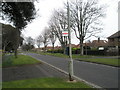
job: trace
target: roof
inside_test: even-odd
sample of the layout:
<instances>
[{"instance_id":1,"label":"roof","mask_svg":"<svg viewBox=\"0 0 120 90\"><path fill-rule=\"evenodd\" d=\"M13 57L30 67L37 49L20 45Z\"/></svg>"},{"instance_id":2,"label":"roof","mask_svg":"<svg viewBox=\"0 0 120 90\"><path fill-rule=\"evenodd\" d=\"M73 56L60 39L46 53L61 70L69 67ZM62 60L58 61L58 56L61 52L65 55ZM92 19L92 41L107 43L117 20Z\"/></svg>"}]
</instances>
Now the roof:
<instances>
[{"instance_id":1,"label":"roof","mask_svg":"<svg viewBox=\"0 0 120 90\"><path fill-rule=\"evenodd\" d=\"M93 40L92 42L84 43L83 42L83 46L98 47L101 46L107 46L107 43L109 43L105 40ZM80 46L80 44L76 45L76 48L79 48Z\"/></svg>"},{"instance_id":2,"label":"roof","mask_svg":"<svg viewBox=\"0 0 120 90\"><path fill-rule=\"evenodd\" d=\"M92 45L94 46L98 46L96 47L101 46L106 46L107 42L106 40L98 40L100 41L96 40L93 40Z\"/></svg>"},{"instance_id":3,"label":"roof","mask_svg":"<svg viewBox=\"0 0 120 90\"><path fill-rule=\"evenodd\" d=\"M111 38L116 38L120 37L120 29L119 31L108 37L108 39Z\"/></svg>"}]
</instances>

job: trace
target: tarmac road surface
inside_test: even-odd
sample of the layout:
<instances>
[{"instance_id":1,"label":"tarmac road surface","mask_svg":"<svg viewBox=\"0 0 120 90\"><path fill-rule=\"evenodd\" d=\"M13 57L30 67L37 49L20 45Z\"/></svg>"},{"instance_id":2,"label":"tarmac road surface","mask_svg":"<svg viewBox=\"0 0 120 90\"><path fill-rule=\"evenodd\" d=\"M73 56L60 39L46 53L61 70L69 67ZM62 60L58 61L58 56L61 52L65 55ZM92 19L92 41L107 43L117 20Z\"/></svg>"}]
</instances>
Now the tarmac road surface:
<instances>
[{"instance_id":1,"label":"tarmac road surface","mask_svg":"<svg viewBox=\"0 0 120 90\"><path fill-rule=\"evenodd\" d=\"M74 70L74 75L85 80L101 87L106 88L118 88L118 72L119 68L105 65L91 63L87 62L79 61L74 60L73 64ZM43 55L32 53L23 53L37 59L48 63L65 71L68 72L68 63L69 59L57 57L45 55Z\"/></svg>"}]
</instances>

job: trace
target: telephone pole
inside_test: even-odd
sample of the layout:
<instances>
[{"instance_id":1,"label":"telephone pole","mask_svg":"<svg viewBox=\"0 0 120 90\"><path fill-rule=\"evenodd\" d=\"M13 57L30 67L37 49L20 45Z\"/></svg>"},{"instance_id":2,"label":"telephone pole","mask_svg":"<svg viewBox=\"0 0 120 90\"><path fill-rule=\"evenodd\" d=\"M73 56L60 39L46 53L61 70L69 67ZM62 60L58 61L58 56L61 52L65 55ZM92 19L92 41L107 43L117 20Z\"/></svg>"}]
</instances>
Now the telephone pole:
<instances>
[{"instance_id":1,"label":"telephone pole","mask_svg":"<svg viewBox=\"0 0 120 90\"><path fill-rule=\"evenodd\" d=\"M70 13L69 2L67 0L67 8L68 22L68 32L69 46L69 59L70 57L69 66L69 80L72 81L73 81L73 61L72 57L71 44L71 37L70 24Z\"/></svg>"}]
</instances>

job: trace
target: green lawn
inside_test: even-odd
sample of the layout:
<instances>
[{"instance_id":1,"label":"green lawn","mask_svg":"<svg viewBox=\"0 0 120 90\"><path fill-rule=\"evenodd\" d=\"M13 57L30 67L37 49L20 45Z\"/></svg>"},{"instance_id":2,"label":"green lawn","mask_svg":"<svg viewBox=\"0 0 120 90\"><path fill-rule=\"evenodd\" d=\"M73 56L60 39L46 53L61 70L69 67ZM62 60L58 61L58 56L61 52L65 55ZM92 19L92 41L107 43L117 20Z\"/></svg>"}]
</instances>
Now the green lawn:
<instances>
[{"instance_id":1,"label":"green lawn","mask_svg":"<svg viewBox=\"0 0 120 90\"><path fill-rule=\"evenodd\" d=\"M82 56L74 54L72 55L73 59L76 59L84 61L95 62L103 64L111 65L116 66L120 66L120 64L118 62L120 59L108 58L101 58L104 56L96 56L86 55ZM58 57L69 58L69 56L59 53L44 53L40 52L39 54L46 55L50 55ZM99 57L99 58L98 59L98 57Z\"/></svg>"},{"instance_id":2,"label":"green lawn","mask_svg":"<svg viewBox=\"0 0 120 90\"><path fill-rule=\"evenodd\" d=\"M23 55L18 55L18 58L16 58L12 55L10 56L4 56L2 62L2 66L4 67L17 66L23 65L34 64L40 63L41 62L29 56Z\"/></svg>"},{"instance_id":3,"label":"green lawn","mask_svg":"<svg viewBox=\"0 0 120 90\"><path fill-rule=\"evenodd\" d=\"M107 56L91 56L91 55L84 55L84 56L80 56L80 55L73 55L73 57L74 59L82 60L82 61L88 61L88 62L97 62L97 63L101 63L101 64L107 64L107 65L120 66L119 61L120 59L117 59L117 58L104 58L104 57L107 57ZM108 56L109 57L109 56Z\"/></svg>"},{"instance_id":4,"label":"green lawn","mask_svg":"<svg viewBox=\"0 0 120 90\"><path fill-rule=\"evenodd\" d=\"M91 86L87 85L82 82L75 82L73 83L67 82L67 80L60 78L37 78L35 79L20 80L7 82L3 82L2 84L4 89L5 88L93 88Z\"/></svg>"},{"instance_id":5,"label":"green lawn","mask_svg":"<svg viewBox=\"0 0 120 90\"><path fill-rule=\"evenodd\" d=\"M95 62L103 64L111 65L116 66L120 66L120 64L118 62L119 59L115 59L107 58L88 58L84 59L79 59L81 60L91 62Z\"/></svg>"}]
</instances>

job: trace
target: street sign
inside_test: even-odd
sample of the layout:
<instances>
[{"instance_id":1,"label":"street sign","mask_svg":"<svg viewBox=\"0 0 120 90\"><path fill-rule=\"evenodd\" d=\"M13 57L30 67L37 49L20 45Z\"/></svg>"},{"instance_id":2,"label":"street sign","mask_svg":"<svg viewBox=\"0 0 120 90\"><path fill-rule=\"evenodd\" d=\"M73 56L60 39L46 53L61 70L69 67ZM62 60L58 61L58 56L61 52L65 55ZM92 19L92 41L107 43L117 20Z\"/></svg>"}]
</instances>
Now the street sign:
<instances>
[{"instance_id":1,"label":"street sign","mask_svg":"<svg viewBox=\"0 0 120 90\"><path fill-rule=\"evenodd\" d=\"M66 29L65 28L62 32L62 36L68 36L68 30Z\"/></svg>"}]
</instances>

